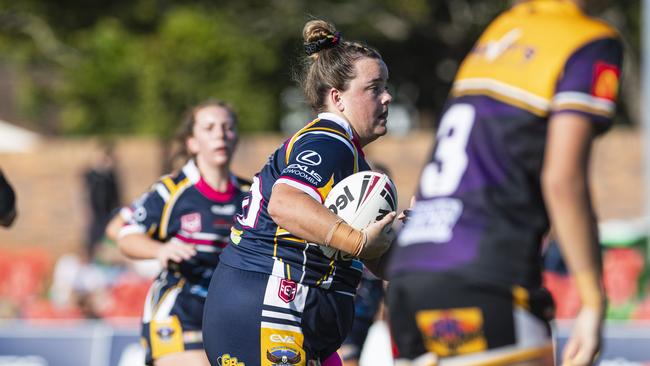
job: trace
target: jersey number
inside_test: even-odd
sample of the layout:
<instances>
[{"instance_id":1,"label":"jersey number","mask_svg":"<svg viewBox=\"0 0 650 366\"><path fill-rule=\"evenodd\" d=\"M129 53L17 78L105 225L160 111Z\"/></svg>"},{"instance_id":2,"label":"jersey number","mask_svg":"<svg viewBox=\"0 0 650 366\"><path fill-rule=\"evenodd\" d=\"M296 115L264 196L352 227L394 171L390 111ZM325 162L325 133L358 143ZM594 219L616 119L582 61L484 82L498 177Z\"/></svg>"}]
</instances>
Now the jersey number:
<instances>
[{"instance_id":1,"label":"jersey number","mask_svg":"<svg viewBox=\"0 0 650 366\"><path fill-rule=\"evenodd\" d=\"M259 177L255 176L249 191L249 195L242 200L242 215L237 216L237 221L245 228L254 228L257 222L263 198L261 190L261 185Z\"/></svg>"},{"instance_id":2,"label":"jersey number","mask_svg":"<svg viewBox=\"0 0 650 366\"><path fill-rule=\"evenodd\" d=\"M443 116L436 136L436 146L433 159L423 170L420 184L422 196L426 198L449 195L455 192L467 168L468 162L466 148L475 118L475 110L473 106L468 104L458 104L451 107Z\"/></svg>"}]
</instances>

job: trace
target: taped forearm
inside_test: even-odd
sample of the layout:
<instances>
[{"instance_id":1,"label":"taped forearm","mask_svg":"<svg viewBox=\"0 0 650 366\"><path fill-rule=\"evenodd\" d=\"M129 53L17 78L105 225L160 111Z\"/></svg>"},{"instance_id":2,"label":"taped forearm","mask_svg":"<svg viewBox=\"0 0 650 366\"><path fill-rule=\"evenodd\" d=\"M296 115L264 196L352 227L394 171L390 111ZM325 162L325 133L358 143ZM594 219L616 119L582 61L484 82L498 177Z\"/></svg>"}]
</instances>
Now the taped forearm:
<instances>
[{"instance_id":1,"label":"taped forearm","mask_svg":"<svg viewBox=\"0 0 650 366\"><path fill-rule=\"evenodd\" d=\"M355 229L346 223L342 219L338 219L331 227L328 233L324 244L346 252L356 257L360 254L367 240L366 234L359 230Z\"/></svg>"}]
</instances>

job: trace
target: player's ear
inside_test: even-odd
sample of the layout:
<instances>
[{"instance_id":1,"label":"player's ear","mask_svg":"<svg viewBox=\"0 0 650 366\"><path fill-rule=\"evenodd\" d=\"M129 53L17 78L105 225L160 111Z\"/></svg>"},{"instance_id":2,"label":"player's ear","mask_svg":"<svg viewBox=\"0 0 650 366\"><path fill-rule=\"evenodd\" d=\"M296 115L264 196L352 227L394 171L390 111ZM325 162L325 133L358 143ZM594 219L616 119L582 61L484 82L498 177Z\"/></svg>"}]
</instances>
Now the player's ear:
<instances>
[{"instance_id":1,"label":"player's ear","mask_svg":"<svg viewBox=\"0 0 650 366\"><path fill-rule=\"evenodd\" d=\"M345 107L342 100L342 95L341 91L335 88L331 88L328 92L328 104L338 111L342 113L345 109Z\"/></svg>"},{"instance_id":2,"label":"player's ear","mask_svg":"<svg viewBox=\"0 0 650 366\"><path fill-rule=\"evenodd\" d=\"M190 136L185 140L186 144L186 148L188 152L194 155L198 154L199 150L198 142L194 136Z\"/></svg>"}]
</instances>

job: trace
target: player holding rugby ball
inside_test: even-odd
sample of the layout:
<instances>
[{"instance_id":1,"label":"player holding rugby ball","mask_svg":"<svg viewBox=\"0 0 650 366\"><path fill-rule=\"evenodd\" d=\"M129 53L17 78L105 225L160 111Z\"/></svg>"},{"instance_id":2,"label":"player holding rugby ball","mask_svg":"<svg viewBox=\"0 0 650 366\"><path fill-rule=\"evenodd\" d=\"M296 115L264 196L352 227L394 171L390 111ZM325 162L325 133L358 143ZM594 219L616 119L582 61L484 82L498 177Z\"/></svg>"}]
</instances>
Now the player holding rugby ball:
<instances>
[{"instance_id":1,"label":"player holding rugby ball","mask_svg":"<svg viewBox=\"0 0 650 366\"><path fill-rule=\"evenodd\" d=\"M332 187L353 173L369 170L362 148L387 132L386 123L388 108L392 98L387 89L388 70L377 51L363 44L344 40L331 24L321 20L311 20L305 26L303 32L307 56L302 82L307 98L318 117L296 133L271 155L268 162L256 176L244 204L245 209L232 230L231 243L222 253L221 262L212 280L204 313L204 341L210 362L216 366L226 360L232 364L258 365L291 364L341 364L336 353L352 324L355 291L362 274L362 264L358 259L377 259L388 249L393 238L383 230L396 218L394 211L362 230L358 230L343 222L323 204ZM353 255L353 260L330 258L321 251L318 244L324 244Z\"/></svg>"}]
</instances>

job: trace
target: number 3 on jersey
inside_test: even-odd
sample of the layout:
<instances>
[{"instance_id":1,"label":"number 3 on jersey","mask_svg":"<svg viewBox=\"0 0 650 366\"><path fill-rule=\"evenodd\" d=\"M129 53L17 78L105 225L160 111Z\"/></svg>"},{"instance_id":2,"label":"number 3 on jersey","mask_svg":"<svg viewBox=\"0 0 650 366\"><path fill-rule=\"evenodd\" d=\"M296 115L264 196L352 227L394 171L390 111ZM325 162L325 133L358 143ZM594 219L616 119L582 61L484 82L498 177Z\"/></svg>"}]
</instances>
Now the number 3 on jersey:
<instances>
[{"instance_id":1,"label":"number 3 on jersey","mask_svg":"<svg viewBox=\"0 0 650 366\"><path fill-rule=\"evenodd\" d=\"M436 136L436 147L432 161L423 170L420 184L422 196L426 198L441 196L447 196L455 192L468 166L468 161L466 148L475 119L475 110L473 106L468 104L458 104L451 107L443 116Z\"/></svg>"}]
</instances>

